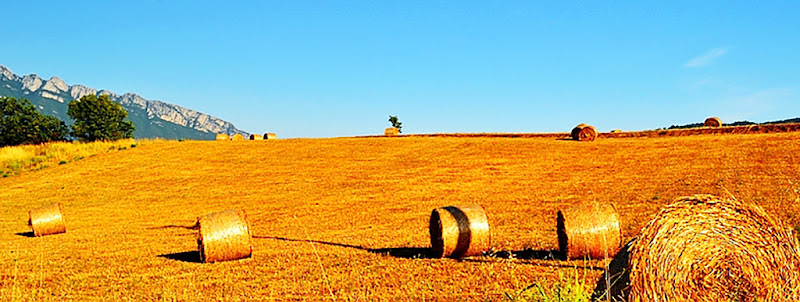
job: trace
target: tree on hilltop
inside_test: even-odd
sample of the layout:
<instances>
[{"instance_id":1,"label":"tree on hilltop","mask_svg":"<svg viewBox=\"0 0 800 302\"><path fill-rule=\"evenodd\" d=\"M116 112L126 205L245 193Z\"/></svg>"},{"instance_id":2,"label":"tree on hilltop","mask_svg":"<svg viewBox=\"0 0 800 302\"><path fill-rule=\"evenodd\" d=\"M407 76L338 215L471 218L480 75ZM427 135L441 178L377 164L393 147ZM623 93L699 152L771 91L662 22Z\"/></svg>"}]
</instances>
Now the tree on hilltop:
<instances>
[{"instance_id":1,"label":"tree on hilltop","mask_svg":"<svg viewBox=\"0 0 800 302\"><path fill-rule=\"evenodd\" d=\"M69 103L67 113L75 122L73 126L73 135L82 141L94 141L101 140L105 141L116 140L126 138L132 138L135 127L131 121L125 120L129 114L121 105L110 100L108 95L102 95L98 97L92 94L81 97L81 100L74 100Z\"/></svg>"},{"instance_id":2,"label":"tree on hilltop","mask_svg":"<svg viewBox=\"0 0 800 302\"><path fill-rule=\"evenodd\" d=\"M62 141L66 140L69 133L68 128L64 122L53 116L42 115L27 99L18 99L11 97L0 97L0 147L24 144L38 144L53 141Z\"/></svg>"},{"instance_id":3,"label":"tree on hilltop","mask_svg":"<svg viewBox=\"0 0 800 302\"><path fill-rule=\"evenodd\" d=\"M397 117L398 116L391 116L390 114L389 118L389 122L393 125L391 126L398 129L398 133L402 133L402 129L401 131L402 126L402 122L399 121Z\"/></svg>"}]
</instances>

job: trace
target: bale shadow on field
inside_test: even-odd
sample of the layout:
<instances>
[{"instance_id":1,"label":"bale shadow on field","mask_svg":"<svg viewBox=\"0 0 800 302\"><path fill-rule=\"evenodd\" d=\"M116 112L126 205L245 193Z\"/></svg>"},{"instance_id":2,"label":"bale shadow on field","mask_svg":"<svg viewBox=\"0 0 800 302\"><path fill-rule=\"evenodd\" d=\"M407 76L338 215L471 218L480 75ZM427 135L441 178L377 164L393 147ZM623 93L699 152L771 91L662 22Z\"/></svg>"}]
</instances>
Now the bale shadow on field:
<instances>
[{"instance_id":1,"label":"bale shadow on field","mask_svg":"<svg viewBox=\"0 0 800 302\"><path fill-rule=\"evenodd\" d=\"M19 232L14 234L16 235L26 237L32 238L35 237L35 233L33 231L29 231L27 232Z\"/></svg>"},{"instance_id":2,"label":"bale shadow on field","mask_svg":"<svg viewBox=\"0 0 800 302\"><path fill-rule=\"evenodd\" d=\"M202 263L199 251L193 250L195 251L189 251L181 252L166 254L158 255L158 257L174 260L193 263Z\"/></svg>"},{"instance_id":3,"label":"bale shadow on field","mask_svg":"<svg viewBox=\"0 0 800 302\"><path fill-rule=\"evenodd\" d=\"M592 294L591 301L627 301L627 291L630 282L629 275L627 268L629 260L629 250L634 241L633 239L624 245L609 263L605 271L606 271L598 281Z\"/></svg>"},{"instance_id":4,"label":"bale shadow on field","mask_svg":"<svg viewBox=\"0 0 800 302\"><path fill-rule=\"evenodd\" d=\"M168 225L157 227L148 227L147 229L153 230L156 229L161 229L178 228L192 230L199 230L199 224L195 224L190 226L182 225Z\"/></svg>"},{"instance_id":5,"label":"bale shadow on field","mask_svg":"<svg viewBox=\"0 0 800 302\"><path fill-rule=\"evenodd\" d=\"M603 270L606 268L586 263L577 263L573 261L564 261L563 253L561 253L557 250L542 250L524 249L526 250L508 251L497 251L485 253L482 257L466 258L461 259L458 261L471 262L476 262L487 263L501 261L514 261L519 264L524 264L542 266L573 268L579 267L581 268L595 270Z\"/></svg>"},{"instance_id":6,"label":"bale shadow on field","mask_svg":"<svg viewBox=\"0 0 800 302\"><path fill-rule=\"evenodd\" d=\"M399 258L412 259L423 259L434 258L432 254L432 249L427 247L410 247L388 248L380 248L374 249L361 246L321 241L317 240L297 239L268 236L253 236L253 238L262 239L267 239L296 242L304 242L321 244L367 251L371 253Z\"/></svg>"},{"instance_id":7,"label":"bale shadow on field","mask_svg":"<svg viewBox=\"0 0 800 302\"><path fill-rule=\"evenodd\" d=\"M561 258L561 255L558 250L542 250L524 249L526 250L510 251L500 251L491 253L487 256L498 258L514 259L531 260L556 260Z\"/></svg>"}]
</instances>

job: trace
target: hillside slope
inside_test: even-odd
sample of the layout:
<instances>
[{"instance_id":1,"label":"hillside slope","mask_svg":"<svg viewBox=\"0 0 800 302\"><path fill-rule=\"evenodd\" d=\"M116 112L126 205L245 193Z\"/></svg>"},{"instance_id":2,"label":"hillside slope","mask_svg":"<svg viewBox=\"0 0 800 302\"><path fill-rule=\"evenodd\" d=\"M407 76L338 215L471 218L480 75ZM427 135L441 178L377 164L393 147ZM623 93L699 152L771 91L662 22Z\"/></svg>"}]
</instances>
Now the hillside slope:
<instances>
[{"instance_id":1,"label":"hillside slope","mask_svg":"<svg viewBox=\"0 0 800 302\"><path fill-rule=\"evenodd\" d=\"M631 239L662 206L681 196L704 193L735 197L760 204L771 214L792 226L800 223L800 132L786 133L649 138L598 139L593 144L548 138L435 138L425 137L310 139L228 142L169 141L125 150L0 180L0 282L0 300L67 299L207 300L292 299L413 300L431 299L500 300L504 293L515 293L535 282L546 288L563 277L578 276L591 286L603 272L580 266L603 266L599 261L514 260L480 257L459 261L448 259L416 259L429 245L428 218L433 207L476 202L484 206L489 216L495 251L544 253L556 247L556 210L589 201L614 202L620 212L624 238ZM197 247L192 226L197 216L231 208L245 208L250 218L254 252L251 259L213 264L195 264ZM37 238L24 237L29 209L60 201L69 227L66 234Z\"/></svg>"}]
</instances>

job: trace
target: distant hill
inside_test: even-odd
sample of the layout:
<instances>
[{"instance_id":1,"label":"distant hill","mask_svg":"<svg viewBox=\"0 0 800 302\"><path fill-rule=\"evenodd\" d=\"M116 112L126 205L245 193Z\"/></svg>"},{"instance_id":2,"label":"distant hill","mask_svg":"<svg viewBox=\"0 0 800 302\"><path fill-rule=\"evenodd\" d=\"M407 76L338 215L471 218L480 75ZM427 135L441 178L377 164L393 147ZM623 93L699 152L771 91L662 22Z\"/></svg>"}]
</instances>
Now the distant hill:
<instances>
[{"instance_id":1,"label":"distant hill","mask_svg":"<svg viewBox=\"0 0 800 302\"><path fill-rule=\"evenodd\" d=\"M105 90L99 90L81 85L69 85L57 77L53 77L48 80L44 80L34 74L19 76L4 66L0 65L0 96L28 99L43 114L55 116L69 124L73 123L66 113L68 103L73 100L89 94L100 95L109 95L111 100L121 104L129 113L129 119L135 124L134 138L151 138L213 140L216 133L226 133L230 135L240 133L247 136L247 132L238 129L231 123L207 114L179 106L156 100L147 100L136 94L128 93L121 95Z\"/></svg>"},{"instance_id":2,"label":"distant hill","mask_svg":"<svg viewBox=\"0 0 800 302\"><path fill-rule=\"evenodd\" d=\"M800 117L797 118L759 123L748 121L738 121L731 123L723 123L723 126L735 126L758 125L778 124L789 123L800 123ZM705 124L701 123L691 123L693 124L679 125L672 125L666 129L681 129L702 127Z\"/></svg>"}]
</instances>

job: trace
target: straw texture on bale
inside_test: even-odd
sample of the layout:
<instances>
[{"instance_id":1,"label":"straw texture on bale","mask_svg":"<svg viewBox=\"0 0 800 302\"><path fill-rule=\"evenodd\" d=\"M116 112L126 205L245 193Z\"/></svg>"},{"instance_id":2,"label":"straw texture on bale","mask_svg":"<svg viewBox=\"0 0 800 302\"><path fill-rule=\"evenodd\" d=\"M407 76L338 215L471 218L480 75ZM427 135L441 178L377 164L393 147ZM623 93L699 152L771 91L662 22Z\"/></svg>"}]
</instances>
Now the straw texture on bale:
<instances>
[{"instance_id":1,"label":"straw texture on bale","mask_svg":"<svg viewBox=\"0 0 800 302\"><path fill-rule=\"evenodd\" d=\"M261 135L251 134L249 138L251 140L262 140L264 139Z\"/></svg>"},{"instance_id":2,"label":"straw texture on bale","mask_svg":"<svg viewBox=\"0 0 800 302\"><path fill-rule=\"evenodd\" d=\"M488 219L485 210L479 205L471 204L469 205L462 205L450 206L434 209L431 214L429 222L429 229L433 254L434 257L444 257L457 258L480 255L491 248L491 238Z\"/></svg>"},{"instance_id":3,"label":"straw texture on bale","mask_svg":"<svg viewBox=\"0 0 800 302\"><path fill-rule=\"evenodd\" d=\"M216 133L216 140L219 141L225 141L230 140L230 137L226 134L222 133L218 133L217 135Z\"/></svg>"},{"instance_id":4,"label":"straw texture on bale","mask_svg":"<svg viewBox=\"0 0 800 302\"><path fill-rule=\"evenodd\" d=\"M573 140L582 141L593 141L597 138L598 134L597 129L593 126L583 123L576 126L571 132L571 136Z\"/></svg>"},{"instance_id":5,"label":"straw texture on bale","mask_svg":"<svg viewBox=\"0 0 800 302\"><path fill-rule=\"evenodd\" d=\"M66 233L66 226L62 214L60 204L55 203L50 205L29 211L29 223L36 237L54 234Z\"/></svg>"},{"instance_id":6,"label":"straw texture on bale","mask_svg":"<svg viewBox=\"0 0 800 302\"><path fill-rule=\"evenodd\" d=\"M275 133L265 133L263 136L264 139L267 140L272 140L277 139L277 137Z\"/></svg>"},{"instance_id":7,"label":"straw texture on bale","mask_svg":"<svg viewBox=\"0 0 800 302\"><path fill-rule=\"evenodd\" d=\"M251 236L245 210L235 209L213 213L198 218L197 224L199 227L198 247L202 262L208 263L240 259L250 257L252 253Z\"/></svg>"},{"instance_id":8,"label":"straw texture on bale","mask_svg":"<svg viewBox=\"0 0 800 302\"><path fill-rule=\"evenodd\" d=\"M612 204L592 203L573 207L565 210L560 210L557 214L557 234L560 253L567 259L601 259L613 257L621 246L621 234L619 216Z\"/></svg>"},{"instance_id":9,"label":"straw texture on bale","mask_svg":"<svg viewBox=\"0 0 800 302\"><path fill-rule=\"evenodd\" d=\"M722 126L722 124L721 120L717 117L710 117L706 119L704 123L704 126L709 127L718 127Z\"/></svg>"},{"instance_id":10,"label":"straw texture on bale","mask_svg":"<svg viewBox=\"0 0 800 302\"><path fill-rule=\"evenodd\" d=\"M385 136L397 136L399 133L399 129L394 127L390 127L385 129Z\"/></svg>"},{"instance_id":11,"label":"straw texture on bale","mask_svg":"<svg viewBox=\"0 0 800 302\"><path fill-rule=\"evenodd\" d=\"M723 199L709 195L697 195L678 199L664 208L643 228L640 236L631 247L628 266L630 281L628 301L800 301L798 289L800 282L800 261L798 257L798 243L792 231L767 215L761 207L733 199Z\"/></svg>"},{"instance_id":12,"label":"straw texture on bale","mask_svg":"<svg viewBox=\"0 0 800 302\"><path fill-rule=\"evenodd\" d=\"M235 141L241 141L245 140L244 136L241 134L237 133L233 135L232 140Z\"/></svg>"}]
</instances>

